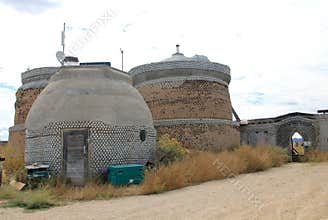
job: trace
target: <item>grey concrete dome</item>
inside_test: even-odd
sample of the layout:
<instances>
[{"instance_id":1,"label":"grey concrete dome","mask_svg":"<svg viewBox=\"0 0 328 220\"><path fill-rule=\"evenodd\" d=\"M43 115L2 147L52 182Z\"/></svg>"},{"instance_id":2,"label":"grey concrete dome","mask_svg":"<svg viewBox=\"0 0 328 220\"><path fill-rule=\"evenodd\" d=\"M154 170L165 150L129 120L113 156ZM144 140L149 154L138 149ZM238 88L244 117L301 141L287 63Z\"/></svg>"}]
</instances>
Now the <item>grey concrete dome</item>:
<instances>
[{"instance_id":1,"label":"grey concrete dome","mask_svg":"<svg viewBox=\"0 0 328 220\"><path fill-rule=\"evenodd\" d=\"M223 64L212 62L205 56L201 55L196 55L192 57L188 57L184 56L184 54L177 52L170 57L162 61L141 65L133 68L128 72L133 78L133 82L135 86L139 86L139 84L147 83L150 81L167 78L167 79L180 77L181 79L184 78L188 79L193 78L202 79L212 81L216 81L222 84L227 85L229 84L231 79L229 66Z\"/></svg>"},{"instance_id":2,"label":"grey concrete dome","mask_svg":"<svg viewBox=\"0 0 328 220\"><path fill-rule=\"evenodd\" d=\"M153 124L151 113L143 98L132 85L130 76L122 72L107 66L73 66L60 68L56 74L52 76L48 85L39 96L31 108L26 121L26 139L25 158L26 164L38 163L49 164L51 170L64 176L75 184L83 184L87 176L98 174L108 166L115 164L127 164L132 163L145 164L153 161L156 133Z\"/></svg>"},{"instance_id":3,"label":"grey concrete dome","mask_svg":"<svg viewBox=\"0 0 328 220\"><path fill-rule=\"evenodd\" d=\"M49 84L36 100L31 109L26 122L26 128L30 130L41 129L51 122L60 121L101 121L108 124L135 124L148 126L152 126L152 118L151 113L140 94L131 84L131 78L127 75L110 67L80 66L76 67L62 67L57 74L52 77Z\"/></svg>"}]
</instances>

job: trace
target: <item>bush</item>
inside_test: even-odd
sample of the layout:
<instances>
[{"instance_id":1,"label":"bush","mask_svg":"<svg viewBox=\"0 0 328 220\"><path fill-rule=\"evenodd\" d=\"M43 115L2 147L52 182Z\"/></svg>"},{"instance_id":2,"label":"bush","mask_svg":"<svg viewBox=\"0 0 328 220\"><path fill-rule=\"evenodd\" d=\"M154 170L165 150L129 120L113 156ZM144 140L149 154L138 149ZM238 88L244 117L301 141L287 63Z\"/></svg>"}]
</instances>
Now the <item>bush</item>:
<instances>
[{"instance_id":1,"label":"bush","mask_svg":"<svg viewBox=\"0 0 328 220\"><path fill-rule=\"evenodd\" d=\"M207 181L234 177L240 174L265 170L271 167L280 166L287 162L288 156L281 148L264 145L260 145L255 147L247 146L241 146L233 150L229 150L217 153L215 152L194 152L190 153L182 147L182 144L166 135L159 140L159 147L164 148L174 149L167 152L173 151L180 156L169 157L165 154L168 162L157 166L151 170L147 170L145 174L145 181L140 185L135 185L127 187L114 187L109 184L101 184L94 182L87 183L84 187L76 187L68 185L59 177L50 179L44 184L37 189L20 192L13 190L10 186L5 186L0 189L0 199L8 200L9 206L17 206L29 209L35 209L51 207L57 204L56 200L63 201L106 199L123 196L159 193L201 183Z\"/></svg>"},{"instance_id":2,"label":"bush","mask_svg":"<svg viewBox=\"0 0 328 220\"><path fill-rule=\"evenodd\" d=\"M328 152L326 151L320 151L313 148L312 148L308 150L310 151L305 152L305 154L303 158L301 158L301 161L304 162L327 162L328 160Z\"/></svg>"},{"instance_id":3,"label":"bush","mask_svg":"<svg viewBox=\"0 0 328 220\"><path fill-rule=\"evenodd\" d=\"M5 185L0 188L0 200L8 200L13 199L17 197L17 193L18 193L14 188L9 186L10 185Z\"/></svg>"},{"instance_id":4,"label":"bush","mask_svg":"<svg viewBox=\"0 0 328 220\"><path fill-rule=\"evenodd\" d=\"M245 160L244 161L246 165L244 173L245 172L253 172L262 171L267 169L271 167L275 167L280 166L288 161L288 155L284 152L282 148L278 147L274 147L267 145L261 144L254 147L246 145L245 145L235 150L241 160Z\"/></svg>"},{"instance_id":5,"label":"bush","mask_svg":"<svg viewBox=\"0 0 328 220\"><path fill-rule=\"evenodd\" d=\"M281 148L262 145L254 147L245 145L234 150L219 152L221 153L207 152L200 152L194 153L189 156L184 158L180 161L176 161L165 166L160 166L152 170L148 170L146 173L144 182L141 188L142 194L146 194L159 193L164 191L171 190L207 181L233 177L239 174L265 170L271 167L281 166L288 161L288 156L283 152Z\"/></svg>"},{"instance_id":6,"label":"bush","mask_svg":"<svg viewBox=\"0 0 328 220\"><path fill-rule=\"evenodd\" d=\"M162 164L167 165L177 160L179 160L189 153L189 151L183 147L181 142L174 138L170 138L169 134L164 134L166 135L161 136L158 141L157 144L155 156L156 156L156 161L157 165L158 165Z\"/></svg>"},{"instance_id":7,"label":"bush","mask_svg":"<svg viewBox=\"0 0 328 220\"><path fill-rule=\"evenodd\" d=\"M2 148L0 152L0 153L4 158L5 156L5 160L3 163L2 161L3 171L6 175L7 176L16 176L16 173L21 173L22 170L24 170L24 150L21 148L16 148L12 146L7 146Z\"/></svg>"},{"instance_id":8,"label":"bush","mask_svg":"<svg viewBox=\"0 0 328 220\"><path fill-rule=\"evenodd\" d=\"M8 206L19 207L25 208L28 209L39 209L48 208L56 205L56 203L51 196L49 192L44 189L40 190L22 192L17 192L15 198L9 201Z\"/></svg>"}]
</instances>

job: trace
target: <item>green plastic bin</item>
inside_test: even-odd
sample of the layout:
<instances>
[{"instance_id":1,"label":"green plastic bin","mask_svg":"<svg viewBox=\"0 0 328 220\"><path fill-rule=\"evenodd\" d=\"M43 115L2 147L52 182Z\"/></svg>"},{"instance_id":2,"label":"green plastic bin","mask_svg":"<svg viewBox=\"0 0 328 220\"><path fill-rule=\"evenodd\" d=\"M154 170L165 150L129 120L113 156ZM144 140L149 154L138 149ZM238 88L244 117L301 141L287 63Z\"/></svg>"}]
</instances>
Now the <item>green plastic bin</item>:
<instances>
[{"instance_id":1,"label":"green plastic bin","mask_svg":"<svg viewBox=\"0 0 328 220\"><path fill-rule=\"evenodd\" d=\"M136 164L129 164L125 165L117 165L109 166L108 169L108 174L107 179L112 185L116 186L133 184L137 184L141 183L144 179L144 173L145 169L144 165Z\"/></svg>"}]
</instances>

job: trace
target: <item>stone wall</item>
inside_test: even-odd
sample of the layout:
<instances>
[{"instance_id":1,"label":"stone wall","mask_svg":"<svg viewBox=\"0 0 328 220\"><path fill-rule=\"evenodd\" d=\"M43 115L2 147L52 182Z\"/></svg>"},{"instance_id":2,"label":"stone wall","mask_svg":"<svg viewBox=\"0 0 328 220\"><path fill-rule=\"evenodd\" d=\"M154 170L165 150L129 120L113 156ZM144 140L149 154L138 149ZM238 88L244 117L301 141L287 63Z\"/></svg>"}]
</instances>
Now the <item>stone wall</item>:
<instances>
[{"instance_id":1,"label":"stone wall","mask_svg":"<svg viewBox=\"0 0 328 220\"><path fill-rule=\"evenodd\" d=\"M290 144L292 135L297 132L303 137L304 141L310 141L314 147L316 147L319 149L327 149L328 135L328 117L320 115L313 114L297 113L292 113L274 118L261 119L257 119L248 121L248 124L241 125L240 129L241 135L241 143L255 145L259 143L265 143L279 146L284 147L288 147Z\"/></svg>"},{"instance_id":2,"label":"stone wall","mask_svg":"<svg viewBox=\"0 0 328 220\"><path fill-rule=\"evenodd\" d=\"M276 145L276 131L277 129L275 125L270 123L266 123L264 124L254 124L244 125L240 126L240 134L241 144L255 145L259 143L266 143L272 145Z\"/></svg>"},{"instance_id":3,"label":"stone wall","mask_svg":"<svg viewBox=\"0 0 328 220\"><path fill-rule=\"evenodd\" d=\"M6 147L8 144L8 142L6 141L0 141L0 150L2 147Z\"/></svg>"},{"instance_id":4,"label":"stone wall","mask_svg":"<svg viewBox=\"0 0 328 220\"><path fill-rule=\"evenodd\" d=\"M34 102L38 96L42 91L47 84L49 79L58 69L58 67L44 67L42 68L38 68L27 71L22 73L22 85L16 93L15 112L14 122L14 126L9 129L9 145L15 147L25 147L25 121L28 114Z\"/></svg>"},{"instance_id":5,"label":"stone wall","mask_svg":"<svg viewBox=\"0 0 328 220\"><path fill-rule=\"evenodd\" d=\"M319 125L319 129L320 135L319 133L318 148L321 150L328 150L328 115L326 114L322 115L318 115L317 118L317 120Z\"/></svg>"},{"instance_id":6,"label":"stone wall","mask_svg":"<svg viewBox=\"0 0 328 220\"><path fill-rule=\"evenodd\" d=\"M304 141L310 141L312 144L312 146L317 147L318 143L319 129L316 120L306 118L298 117L292 117L294 118L289 118L284 120L280 123L279 124L277 130L277 144L278 146L287 147L290 145L292 135L296 132L297 132L303 137Z\"/></svg>"},{"instance_id":7,"label":"stone wall","mask_svg":"<svg viewBox=\"0 0 328 220\"><path fill-rule=\"evenodd\" d=\"M34 88L32 89L26 89L28 90L19 89L16 93L15 114L15 120L14 118L15 125L9 129L9 145L14 147L18 147L20 148L25 146L25 130L24 123L32 105L36 99L43 89L44 88Z\"/></svg>"},{"instance_id":8,"label":"stone wall","mask_svg":"<svg viewBox=\"0 0 328 220\"><path fill-rule=\"evenodd\" d=\"M9 131L9 138L8 145L12 147L19 148L24 148L25 144L25 129L14 129L14 127L11 127Z\"/></svg>"},{"instance_id":9,"label":"stone wall","mask_svg":"<svg viewBox=\"0 0 328 220\"><path fill-rule=\"evenodd\" d=\"M152 113L154 120L181 118L197 118L232 119L230 96L227 86L214 82L195 80L184 80L186 81L161 82L150 84L146 84L137 88L140 91Z\"/></svg>"},{"instance_id":10,"label":"stone wall","mask_svg":"<svg viewBox=\"0 0 328 220\"><path fill-rule=\"evenodd\" d=\"M16 94L15 113L15 124L24 124L28 113L32 105L36 99L43 89L44 88L35 88L33 89L29 89L25 90L19 89Z\"/></svg>"},{"instance_id":11,"label":"stone wall","mask_svg":"<svg viewBox=\"0 0 328 220\"><path fill-rule=\"evenodd\" d=\"M240 142L240 137L238 128L227 124L209 123L194 123L192 124L182 124L162 126L155 126L157 133L157 137L160 137L161 135L168 134L182 142L183 146L190 149L201 150L220 150L231 147L238 146Z\"/></svg>"},{"instance_id":12,"label":"stone wall","mask_svg":"<svg viewBox=\"0 0 328 220\"><path fill-rule=\"evenodd\" d=\"M164 134L168 134L182 142L184 146L190 149L205 150L219 150L233 146L238 145L240 141L239 130L232 125L232 111L229 92L227 84L209 79L208 80L189 77L189 79L182 79L178 78L166 78L148 81L142 83L136 86L144 98L152 113L153 118L158 137Z\"/></svg>"}]
</instances>

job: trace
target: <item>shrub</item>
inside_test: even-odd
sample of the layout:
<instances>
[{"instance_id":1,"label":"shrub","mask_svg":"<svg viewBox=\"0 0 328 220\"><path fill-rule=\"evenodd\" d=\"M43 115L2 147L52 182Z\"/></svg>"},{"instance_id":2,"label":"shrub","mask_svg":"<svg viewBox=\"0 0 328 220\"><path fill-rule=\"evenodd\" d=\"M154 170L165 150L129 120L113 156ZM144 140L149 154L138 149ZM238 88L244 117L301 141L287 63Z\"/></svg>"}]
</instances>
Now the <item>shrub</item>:
<instances>
[{"instance_id":1,"label":"shrub","mask_svg":"<svg viewBox=\"0 0 328 220\"><path fill-rule=\"evenodd\" d=\"M174 138L170 138L169 134L164 134L166 135L161 136L158 141L157 144L155 156L156 156L156 162L159 166L159 164L163 164L168 165L168 164L181 159L186 155L190 152L189 151L183 147L181 142Z\"/></svg>"},{"instance_id":2,"label":"shrub","mask_svg":"<svg viewBox=\"0 0 328 220\"><path fill-rule=\"evenodd\" d=\"M326 151L320 151L313 148L312 148L308 150L310 151L305 152L305 154L303 158L301 158L301 161L304 162L327 162L328 160L328 152Z\"/></svg>"},{"instance_id":3,"label":"shrub","mask_svg":"<svg viewBox=\"0 0 328 220\"><path fill-rule=\"evenodd\" d=\"M183 152L181 157L174 157L175 161L170 160L167 164L163 163L151 170L147 170L145 174L145 181L140 185L135 185L127 187L114 187L109 184L100 184L96 182L87 183L84 187L76 187L68 185L59 177L53 177L37 189L20 192L14 190L8 186L0 189L0 199L8 200L9 206L20 206L28 209L45 208L53 206L57 204L56 200L62 201L83 200L106 199L122 196L159 193L201 183L206 181L222 179L237 176L238 174L265 170L271 167L280 166L287 162L287 155L281 148L264 145L260 145L255 147L247 146L241 146L233 150L229 150L221 152L194 152L190 153L186 156L188 152L174 139L165 136L159 141L163 147L174 148L181 147ZM181 149L176 151L181 153Z\"/></svg>"},{"instance_id":4,"label":"shrub","mask_svg":"<svg viewBox=\"0 0 328 220\"><path fill-rule=\"evenodd\" d=\"M48 208L56 205L57 204L49 192L44 189L40 189L38 190L22 192L17 192L15 193L15 197L10 199L7 205L9 207L20 207L28 209L39 209Z\"/></svg>"},{"instance_id":5,"label":"shrub","mask_svg":"<svg viewBox=\"0 0 328 220\"><path fill-rule=\"evenodd\" d=\"M22 170L24 170L24 151L22 148L18 148L11 146L7 146L2 148L0 154L5 157L5 160L6 161L2 162L3 170L7 177L8 176L16 176L16 172L21 173Z\"/></svg>"},{"instance_id":6,"label":"shrub","mask_svg":"<svg viewBox=\"0 0 328 220\"><path fill-rule=\"evenodd\" d=\"M0 200L6 200L13 199L17 197L17 193L18 193L14 188L9 186L10 185L3 185L0 189Z\"/></svg>"},{"instance_id":7,"label":"shrub","mask_svg":"<svg viewBox=\"0 0 328 220\"><path fill-rule=\"evenodd\" d=\"M26 191L18 191L16 190L12 187L8 185L5 185L1 187L0 192L0 200L8 200L7 204L4 206L11 207L20 207L28 209L37 209L48 208L57 204L53 198L50 194L50 192L45 189L41 189L30 191L32 190Z\"/></svg>"},{"instance_id":8,"label":"shrub","mask_svg":"<svg viewBox=\"0 0 328 220\"><path fill-rule=\"evenodd\" d=\"M280 148L263 145L253 147L245 145L234 150L219 152L221 153L207 152L196 152L186 157L179 161L176 161L167 165L162 165L152 170L148 170L146 173L144 182L141 187L142 194L160 193L164 191L171 190L207 181L221 179L235 176L242 173L261 171L273 167L280 166L287 162L288 157Z\"/></svg>"},{"instance_id":9,"label":"shrub","mask_svg":"<svg viewBox=\"0 0 328 220\"><path fill-rule=\"evenodd\" d=\"M268 145L262 144L260 144L255 147L250 146L246 145L240 147L240 148L236 149L236 152L241 160L243 160L246 164L245 171L243 172L253 172L262 171L272 167L280 166L288 161L288 155L284 153L283 149L279 147L273 147Z\"/></svg>"}]
</instances>

